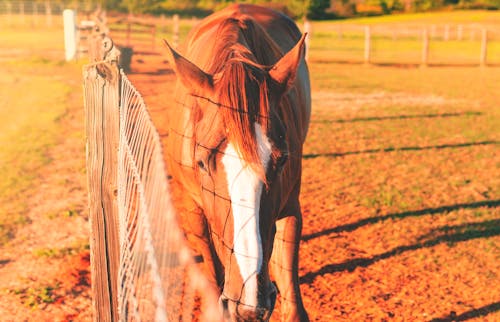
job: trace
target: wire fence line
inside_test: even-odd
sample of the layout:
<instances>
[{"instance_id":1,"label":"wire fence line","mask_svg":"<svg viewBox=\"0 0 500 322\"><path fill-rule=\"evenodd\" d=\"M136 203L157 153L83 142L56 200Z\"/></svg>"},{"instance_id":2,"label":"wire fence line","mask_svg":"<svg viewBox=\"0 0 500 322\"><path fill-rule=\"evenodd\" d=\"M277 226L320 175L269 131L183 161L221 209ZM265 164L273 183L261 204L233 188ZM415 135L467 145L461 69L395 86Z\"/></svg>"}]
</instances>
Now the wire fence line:
<instances>
[{"instance_id":1,"label":"wire fence line","mask_svg":"<svg viewBox=\"0 0 500 322\"><path fill-rule=\"evenodd\" d=\"M35 26L58 27L62 25L62 13L64 9L71 9L75 10L84 16L92 12L96 9L96 3L79 1L68 2L56 1L10 0L0 1L0 26Z\"/></svg>"},{"instance_id":2,"label":"wire fence line","mask_svg":"<svg viewBox=\"0 0 500 322\"><path fill-rule=\"evenodd\" d=\"M87 163L89 194L89 207L92 231L91 244L91 259L95 316L97 321L164 321L219 320L216 295L209 292L208 282L195 263L191 252L178 225L170 196L160 137L150 118L143 98L117 66L119 52L113 46L109 47L109 39L102 35L91 38L98 42L90 52L102 56L91 58L92 63L84 67L84 100L86 113Z\"/></svg>"},{"instance_id":3,"label":"wire fence line","mask_svg":"<svg viewBox=\"0 0 500 322\"><path fill-rule=\"evenodd\" d=\"M497 24L462 23L444 23L422 23L372 24L360 25L340 23L312 23L312 27L308 26L311 39L310 55L313 61L328 62L359 62L367 64L387 64L436 65L479 65L483 66L500 64L500 31Z\"/></svg>"}]
</instances>

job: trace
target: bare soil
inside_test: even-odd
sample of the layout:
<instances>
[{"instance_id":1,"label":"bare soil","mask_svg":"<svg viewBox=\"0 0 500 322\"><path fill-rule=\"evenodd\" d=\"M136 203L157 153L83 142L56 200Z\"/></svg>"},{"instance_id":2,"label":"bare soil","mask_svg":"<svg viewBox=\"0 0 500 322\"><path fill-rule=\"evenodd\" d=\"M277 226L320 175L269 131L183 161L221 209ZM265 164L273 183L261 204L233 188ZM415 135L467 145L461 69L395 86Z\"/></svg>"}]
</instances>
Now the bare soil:
<instances>
[{"instance_id":1,"label":"bare soil","mask_svg":"<svg viewBox=\"0 0 500 322\"><path fill-rule=\"evenodd\" d=\"M92 321L90 284L89 231L85 169L85 148L81 92L76 92L69 96L68 110L61 120L63 127L59 142L47 152L51 162L38 171L37 186L26 192L29 198L28 207L28 222L16 232L15 238L1 248L0 259L0 321Z\"/></svg>"},{"instance_id":2,"label":"bare soil","mask_svg":"<svg viewBox=\"0 0 500 322\"><path fill-rule=\"evenodd\" d=\"M312 321L500 321L500 313L500 271L499 170L493 165L500 162L497 140L466 143L460 138L454 138L442 144L435 144L429 140L405 142L404 136L410 121L443 120L468 114L460 111L460 106L475 107L473 102L461 102L434 95L408 95L404 93L326 93L315 89L313 82L313 114L310 135L305 147L303 182L301 200L304 217L303 236L300 251L300 281L306 307ZM146 56L134 58L130 79L144 96L160 135L165 135L165 112L174 90L175 76L161 56ZM394 120L401 123L402 133L380 127L372 138L357 138L352 125ZM387 116L381 107L393 104L411 108L431 106L432 113L418 113ZM402 148L381 146L385 137L403 144ZM322 127L328 127L333 136L329 139L321 138ZM473 161L476 154L487 154L489 158ZM371 109L368 118L363 112Z\"/></svg>"},{"instance_id":3,"label":"bare soil","mask_svg":"<svg viewBox=\"0 0 500 322\"><path fill-rule=\"evenodd\" d=\"M303 235L300 251L300 281L306 307L312 321L500 321L500 251L499 172L500 156L498 144L487 140L470 145L461 141L430 145L423 141L403 149L381 147L376 139L363 140L349 133L350 127L366 117L356 117L356 104L348 103L359 99L357 95L319 93L313 104L323 105L313 113L310 136L305 149L303 183L301 202L304 216ZM42 183L34 192L30 204L29 223L17 233L15 240L2 249L0 256L1 321L90 321L92 317L88 250L81 246L88 238L83 140L81 135L68 135L83 130L80 97L74 97L74 108L65 118L67 136L49 152L53 160L43 172ZM174 90L175 76L161 56L135 57L129 77L144 97L161 136L165 134L165 110ZM440 104L440 97L409 97L376 93L360 97L363 106L385 99L411 105L420 100L431 100L431 104ZM321 126L326 125L335 129L335 136L318 144ZM485 154L489 157L471 167L472 155ZM65 160L69 157L81 159L78 169ZM333 110L334 101L344 107ZM426 188L415 190L414 183ZM383 130L378 136L392 134ZM380 114L379 121L388 118Z\"/></svg>"}]
</instances>

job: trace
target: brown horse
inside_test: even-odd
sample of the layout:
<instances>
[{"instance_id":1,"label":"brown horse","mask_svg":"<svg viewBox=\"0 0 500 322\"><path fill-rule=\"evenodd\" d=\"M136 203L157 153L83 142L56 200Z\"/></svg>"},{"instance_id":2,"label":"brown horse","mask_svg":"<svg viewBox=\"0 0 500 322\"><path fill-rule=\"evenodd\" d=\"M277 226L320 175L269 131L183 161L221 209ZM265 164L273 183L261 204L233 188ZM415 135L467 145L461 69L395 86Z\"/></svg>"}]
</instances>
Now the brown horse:
<instances>
[{"instance_id":1,"label":"brown horse","mask_svg":"<svg viewBox=\"0 0 500 322\"><path fill-rule=\"evenodd\" d=\"M308 71L304 58L304 38L293 21L278 12L252 5L234 5L207 18L191 31L182 57L168 45L169 60L177 75L176 108L171 109L167 151L169 172L173 178L174 199L180 200L179 220L190 244L202 257L210 279L220 295L219 304L227 321L268 320L273 310L276 298L276 290L270 278L275 280L281 299L282 321L307 321L308 317L302 302L298 278L298 248L302 222L299 201L302 149L310 118L310 88Z\"/></svg>"}]
</instances>

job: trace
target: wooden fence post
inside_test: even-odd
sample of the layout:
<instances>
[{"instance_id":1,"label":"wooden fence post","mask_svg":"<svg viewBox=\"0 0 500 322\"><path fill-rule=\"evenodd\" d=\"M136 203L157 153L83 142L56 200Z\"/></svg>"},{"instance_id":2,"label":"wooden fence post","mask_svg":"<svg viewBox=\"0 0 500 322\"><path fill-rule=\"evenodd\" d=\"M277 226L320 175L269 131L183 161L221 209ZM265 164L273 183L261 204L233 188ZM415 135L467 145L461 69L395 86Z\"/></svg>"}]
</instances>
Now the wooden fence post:
<instances>
[{"instance_id":1,"label":"wooden fence post","mask_svg":"<svg viewBox=\"0 0 500 322\"><path fill-rule=\"evenodd\" d=\"M470 28L470 36L469 40L472 41L474 41L475 37L475 32L474 28Z\"/></svg>"},{"instance_id":2,"label":"wooden fence post","mask_svg":"<svg viewBox=\"0 0 500 322\"><path fill-rule=\"evenodd\" d=\"M153 25L151 27L151 36L152 44L151 42L152 47L150 48L152 48L152 52L155 52L156 46L155 42L156 36L156 27L157 26Z\"/></svg>"},{"instance_id":3,"label":"wooden fence post","mask_svg":"<svg viewBox=\"0 0 500 322\"><path fill-rule=\"evenodd\" d=\"M437 25L433 24L431 26L430 34L430 38L435 39L436 39L437 29L436 30L436 26Z\"/></svg>"},{"instance_id":4,"label":"wooden fence post","mask_svg":"<svg viewBox=\"0 0 500 322\"><path fill-rule=\"evenodd\" d=\"M49 1L45 1L45 7L46 21L46 25L49 27L53 26L52 25L52 11L51 2Z\"/></svg>"},{"instance_id":5,"label":"wooden fence post","mask_svg":"<svg viewBox=\"0 0 500 322\"><path fill-rule=\"evenodd\" d=\"M463 26L461 23L459 26L458 24L457 31L457 40L462 41L463 37Z\"/></svg>"},{"instance_id":6,"label":"wooden fence post","mask_svg":"<svg viewBox=\"0 0 500 322\"><path fill-rule=\"evenodd\" d=\"M25 22L26 17L25 16L25 4L22 0L20 3L19 1L19 7L21 18L22 23L24 24Z\"/></svg>"},{"instance_id":7,"label":"wooden fence post","mask_svg":"<svg viewBox=\"0 0 500 322\"><path fill-rule=\"evenodd\" d=\"M129 21L127 22L126 37L126 47L130 47L131 41L131 22Z\"/></svg>"},{"instance_id":8,"label":"wooden fence post","mask_svg":"<svg viewBox=\"0 0 500 322\"><path fill-rule=\"evenodd\" d=\"M11 26L12 24L12 3L10 2L6 2L7 12L8 25Z\"/></svg>"},{"instance_id":9,"label":"wooden fence post","mask_svg":"<svg viewBox=\"0 0 500 322\"><path fill-rule=\"evenodd\" d=\"M179 16L178 14L174 14L173 19L173 44L174 48L177 48L179 44Z\"/></svg>"},{"instance_id":10,"label":"wooden fence post","mask_svg":"<svg viewBox=\"0 0 500 322\"><path fill-rule=\"evenodd\" d=\"M422 37L423 41L422 50L422 57L421 66L427 66L428 64L429 44L429 33L426 27L423 30Z\"/></svg>"},{"instance_id":11,"label":"wooden fence post","mask_svg":"<svg viewBox=\"0 0 500 322\"><path fill-rule=\"evenodd\" d=\"M92 233L91 238L91 268L94 317L95 321L113 322L118 321L118 287L119 247L117 193L117 162L119 131L119 77L116 63L106 63L106 67L99 74L94 66L90 67L84 76L85 82L85 91L87 147L87 170L89 194L89 210ZM105 77L101 77L104 71Z\"/></svg>"},{"instance_id":12,"label":"wooden fence post","mask_svg":"<svg viewBox=\"0 0 500 322\"><path fill-rule=\"evenodd\" d=\"M370 26L365 26L365 39L364 58L364 63L366 64L370 64L371 58L371 33Z\"/></svg>"},{"instance_id":13,"label":"wooden fence post","mask_svg":"<svg viewBox=\"0 0 500 322\"><path fill-rule=\"evenodd\" d=\"M483 28L482 30L481 45L480 64L480 66L486 66L487 64L487 54L488 36L488 32L486 28Z\"/></svg>"}]
</instances>

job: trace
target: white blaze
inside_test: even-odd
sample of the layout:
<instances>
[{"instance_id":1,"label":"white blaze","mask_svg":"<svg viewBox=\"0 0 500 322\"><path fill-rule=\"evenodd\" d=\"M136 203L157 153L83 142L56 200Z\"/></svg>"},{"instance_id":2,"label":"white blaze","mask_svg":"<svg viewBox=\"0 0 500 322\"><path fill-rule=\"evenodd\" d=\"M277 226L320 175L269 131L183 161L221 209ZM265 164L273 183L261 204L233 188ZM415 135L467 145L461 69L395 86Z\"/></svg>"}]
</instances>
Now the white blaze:
<instances>
[{"instance_id":1,"label":"white blaze","mask_svg":"<svg viewBox=\"0 0 500 322\"><path fill-rule=\"evenodd\" d=\"M226 173L228 185L228 189L231 201L234 223L234 252L245 286L245 294L244 303L248 305L257 306L257 273L261 271L263 254L262 247L261 238L259 230L259 215L261 194L263 187L263 183L258 176L248 164L240 158L233 144L229 143L224 153L222 160ZM268 138L264 136L261 126L256 123L255 126L256 137L259 151L258 152L264 169L266 169L271 153L271 144Z\"/></svg>"}]
</instances>

